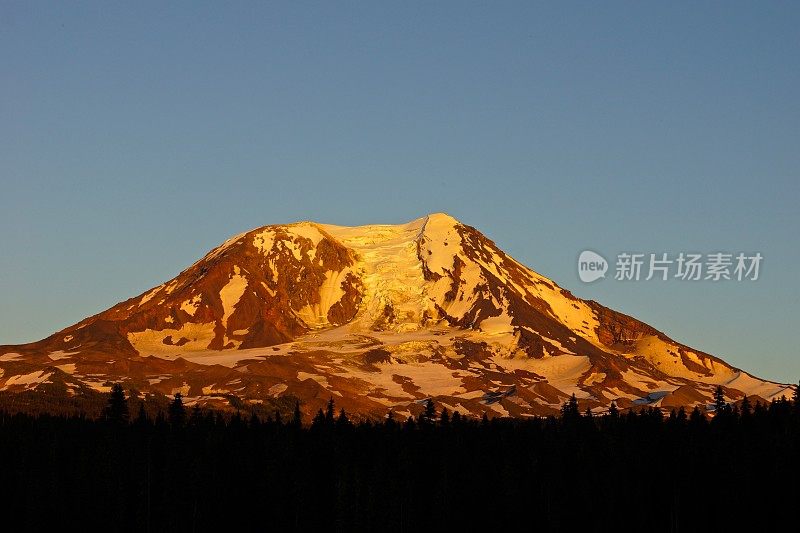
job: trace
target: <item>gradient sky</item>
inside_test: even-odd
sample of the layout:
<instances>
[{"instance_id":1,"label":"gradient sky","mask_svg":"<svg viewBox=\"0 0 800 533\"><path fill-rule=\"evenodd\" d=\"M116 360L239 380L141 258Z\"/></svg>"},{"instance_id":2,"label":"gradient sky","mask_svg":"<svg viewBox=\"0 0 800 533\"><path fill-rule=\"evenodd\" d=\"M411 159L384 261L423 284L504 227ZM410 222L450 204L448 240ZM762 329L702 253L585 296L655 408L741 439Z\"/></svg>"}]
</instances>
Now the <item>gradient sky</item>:
<instances>
[{"instance_id":1,"label":"gradient sky","mask_svg":"<svg viewBox=\"0 0 800 533\"><path fill-rule=\"evenodd\" d=\"M337 224L399 223L441 210L484 232L511 255L577 294L645 320L681 342L714 354L761 377L795 383L800 376L797 328L800 305L798 236L800 232L800 4L768 2L477 3L473 2L169 3L3 2L0 14L0 344L34 341L169 279L231 235L256 226L308 219ZM760 251L765 258L758 282L619 282L609 278L587 286L577 279L576 257L586 247L613 257L617 252Z\"/></svg>"}]
</instances>

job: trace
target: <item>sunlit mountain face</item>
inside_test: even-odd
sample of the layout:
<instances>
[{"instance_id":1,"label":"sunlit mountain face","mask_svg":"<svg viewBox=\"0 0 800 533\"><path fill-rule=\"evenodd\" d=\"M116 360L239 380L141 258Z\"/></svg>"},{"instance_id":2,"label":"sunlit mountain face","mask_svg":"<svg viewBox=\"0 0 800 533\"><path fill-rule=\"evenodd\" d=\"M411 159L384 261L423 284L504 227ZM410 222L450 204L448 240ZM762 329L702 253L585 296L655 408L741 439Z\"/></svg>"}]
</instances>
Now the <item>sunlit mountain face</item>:
<instances>
[{"instance_id":1,"label":"sunlit mountain face","mask_svg":"<svg viewBox=\"0 0 800 533\"><path fill-rule=\"evenodd\" d=\"M758 379L713 356L673 341L655 328L592 301L583 301L509 256L479 231L439 212L401 225L340 226L308 222L260 227L233 237L172 279L40 341L24 345L0 347L0 390L12 392L39 389L74 397L119 383L144 395L183 395L186 403L221 408L298 400L304 412L313 413L331 399L355 416L381 418L391 411L400 416L416 413L429 398L442 407L465 414L522 417L554 413L574 393L583 407L603 411L614 401L619 408L648 404L666 408L710 403L719 384L730 401L753 395L765 401L791 393L790 387Z\"/></svg>"}]
</instances>

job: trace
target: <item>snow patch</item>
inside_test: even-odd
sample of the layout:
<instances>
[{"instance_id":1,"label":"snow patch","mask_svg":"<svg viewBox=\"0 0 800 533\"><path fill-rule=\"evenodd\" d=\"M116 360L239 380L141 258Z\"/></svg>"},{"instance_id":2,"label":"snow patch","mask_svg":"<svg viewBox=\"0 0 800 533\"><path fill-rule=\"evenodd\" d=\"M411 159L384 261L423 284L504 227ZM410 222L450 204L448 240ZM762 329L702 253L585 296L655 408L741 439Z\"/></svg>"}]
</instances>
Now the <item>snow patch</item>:
<instances>
[{"instance_id":1,"label":"snow patch","mask_svg":"<svg viewBox=\"0 0 800 533\"><path fill-rule=\"evenodd\" d=\"M189 351L205 350L214 338L214 323L184 323L180 329L146 330L139 332L129 332L126 337L140 355L178 354ZM174 346L181 338L189 339L181 346ZM173 345L164 344L166 337L171 337Z\"/></svg>"},{"instance_id":2,"label":"snow patch","mask_svg":"<svg viewBox=\"0 0 800 533\"><path fill-rule=\"evenodd\" d=\"M273 246L274 242L274 233L275 233L273 229L265 229L265 230L253 236L253 245L258 249L260 253L264 255L268 254L271 250Z\"/></svg>"},{"instance_id":3,"label":"snow patch","mask_svg":"<svg viewBox=\"0 0 800 533\"><path fill-rule=\"evenodd\" d=\"M47 381L50 375L47 371L35 371L27 374L12 376L7 379L2 390L5 390L13 386L23 386L27 389L35 387L37 385Z\"/></svg>"},{"instance_id":4,"label":"snow patch","mask_svg":"<svg viewBox=\"0 0 800 533\"><path fill-rule=\"evenodd\" d=\"M643 356L661 371L671 376L680 377L696 381L715 384L722 384L736 377L736 371L724 364L719 364L709 358L702 358L690 349L682 351L689 360L713 374L710 376L698 373L686 366L681 357L680 348L672 343L666 342L654 334L643 337L637 341L635 351Z\"/></svg>"},{"instance_id":5,"label":"snow patch","mask_svg":"<svg viewBox=\"0 0 800 533\"><path fill-rule=\"evenodd\" d=\"M142 306L153 298L163 286L164 285L160 285L147 293L142 297L139 303L139 306Z\"/></svg>"},{"instance_id":6,"label":"snow patch","mask_svg":"<svg viewBox=\"0 0 800 533\"><path fill-rule=\"evenodd\" d=\"M606 378L606 374L601 372L599 373L594 372L588 376L584 381L584 385L592 385L597 383L601 383Z\"/></svg>"},{"instance_id":7,"label":"snow patch","mask_svg":"<svg viewBox=\"0 0 800 533\"><path fill-rule=\"evenodd\" d=\"M70 357L79 353L78 351L71 352L67 352L62 350L58 350L48 354L49 359L53 361L57 361L63 359L70 358Z\"/></svg>"},{"instance_id":8,"label":"snow patch","mask_svg":"<svg viewBox=\"0 0 800 533\"><path fill-rule=\"evenodd\" d=\"M577 385L580 379L592 367L588 356L560 355L558 356L550 356L536 359L530 358L504 358L495 356L490 359L506 371L517 369L530 371L547 379L549 384L567 395L575 394L579 398L585 398L591 396Z\"/></svg>"},{"instance_id":9,"label":"snow patch","mask_svg":"<svg viewBox=\"0 0 800 533\"><path fill-rule=\"evenodd\" d=\"M74 373L76 369L76 364L74 363L66 363L68 364L55 365L55 368L57 368L62 371L68 374L74 374Z\"/></svg>"},{"instance_id":10,"label":"snow patch","mask_svg":"<svg viewBox=\"0 0 800 533\"><path fill-rule=\"evenodd\" d=\"M272 385L267 391L268 394L273 397L277 397L288 389L288 385L281 383L277 383L279 384Z\"/></svg>"},{"instance_id":11,"label":"snow patch","mask_svg":"<svg viewBox=\"0 0 800 533\"><path fill-rule=\"evenodd\" d=\"M297 222L299 223L291 224L288 228L289 232L296 236L311 240L315 248L324 237L315 223L311 222Z\"/></svg>"},{"instance_id":12,"label":"snow patch","mask_svg":"<svg viewBox=\"0 0 800 533\"><path fill-rule=\"evenodd\" d=\"M220 291L220 297L223 307L223 312L222 323L227 329L227 322L234 310L235 306L239 301L246 290L248 281L246 277L242 275L239 266L234 266L234 273L228 282Z\"/></svg>"},{"instance_id":13,"label":"snow patch","mask_svg":"<svg viewBox=\"0 0 800 533\"><path fill-rule=\"evenodd\" d=\"M499 316L494 317L490 317L481 321L479 327L481 331L488 335L493 336L511 333L513 333L514 329L512 325L512 319L505 310L501 307L503 310Z\"/></svg>"},{"instance_id":14,"label":"snow patch","mask_svg":"<svg viewBox=\"0 0 800 533\"><path fill-rule=\"evenodd\" d=\"M326 377L321 375L300 371L296 374L299 381L310 379L316 382L321 386L326 389L330 390L331 387ZM343 396L338 391L332 390L331 393L338 396Z\"/></svg>"},{"instance_id":15,"label":"snow patch","mask_svg":"<svg viewBox=\"0 0 800 533\"><path fill-rule=\"evenodd\" d=\"M723 383L725 386L742 391L748 395L757 395L769 401L773 399L778 399L782 396L786 396L787 399L792 398L793 390L792 386L766 382L758 379L742 371L738 371L734 377L728 381Z\"/></svg>"},{"instance_id":16,"label":"snow patch","mask_svg":"<svg viewBox=\"0 0 800 533\"><path fill-rule=\"evenodd\" d=\"M419 387L418 393L427 396L455 396L467 392L463 385L462 377L471 376L475 374L451 369L443 365L434 363L410 363L391 367L392 375L409 378L414 386Z\"/></svg>"},{"instance_id":17,"label":"snow patch","mask_svg":"<svg viewBox=\"0 0 800 533\"><path fill-rule=\"evenodd\" d=\"M202 295L199 294L186 301L181 304L180 309L188 314L193 317L197 311L202 300Z\"/></svg>"}]
</instances>

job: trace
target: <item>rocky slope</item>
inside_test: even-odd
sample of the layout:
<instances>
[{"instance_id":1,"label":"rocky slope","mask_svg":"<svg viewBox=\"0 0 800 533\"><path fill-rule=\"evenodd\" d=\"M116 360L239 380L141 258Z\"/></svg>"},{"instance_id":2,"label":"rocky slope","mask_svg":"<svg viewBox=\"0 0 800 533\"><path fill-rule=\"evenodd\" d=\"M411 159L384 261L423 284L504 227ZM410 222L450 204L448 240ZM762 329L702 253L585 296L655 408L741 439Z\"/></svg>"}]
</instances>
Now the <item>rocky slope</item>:
<instances>
[{"instance_id":1,"label":"rocky slope","mask_svg":"<svg viewBox=\"0 0 800 533\"><path fill-rule=\"evenodd\" d=\"M582 300L503 253L495 244L473 228L443 214L433 214L406 224L345 227L308 222L262 227L231 238L171 280L40 341L18 346L0 346L0 390L19 391L48 386L76 396L87 390L107 390L113 381L144 393L183 394L189 403L219 406L272 403L277 398L299 399L306 413L314 412L332 397L340 407L363 416L383 417L391 410L401 416L417 412L428 397L438 406L473 414L524 416L553 413L574 392L583 407L603 411L613 400L622 408L639 404L668 406L706 404L716 386L721 384L731 401L745 394L767 400L791 393L791 387L757 379L717 358L675 342L648 325L591 301Z\"/></svg>"}]
</instances>

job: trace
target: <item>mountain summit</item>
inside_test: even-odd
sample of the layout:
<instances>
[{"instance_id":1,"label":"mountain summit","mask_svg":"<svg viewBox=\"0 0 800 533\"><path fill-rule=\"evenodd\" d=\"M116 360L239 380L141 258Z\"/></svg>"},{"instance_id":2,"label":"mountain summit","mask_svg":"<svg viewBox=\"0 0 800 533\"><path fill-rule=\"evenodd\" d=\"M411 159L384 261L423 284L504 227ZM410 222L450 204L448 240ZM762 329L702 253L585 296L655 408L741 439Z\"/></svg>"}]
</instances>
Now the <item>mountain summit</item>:
<instances>
[{"instance_id":1,"label":"mountain summit","mask_svg":"<svg viewBox=\"0 0 800 533\"><path fill-rule=\"evenodd\" d=\"M114 381L146 394L183 394L187 402L220 407L299 400L305 412L314 412L333 397L337 404L360 416L383 417L391 410L401 416L416 412L429 397L437 406L475 415L524 416L554 413L574 393L584 407L604 409L614 400L620 408L644 403L665 407L708 403L719 384L731 401L746 395L768 400L792 392L789 386L760 380L712 356L675 342L650 326L592 301L583 301L505 254L480 232L441 212L399 225L340 226L307 222L261 227L230 238L173 279L35 343L0 347L0 389L8 392L51 387L71 397L95 390L105 391Z\"/></svg>"}]
</instances>

